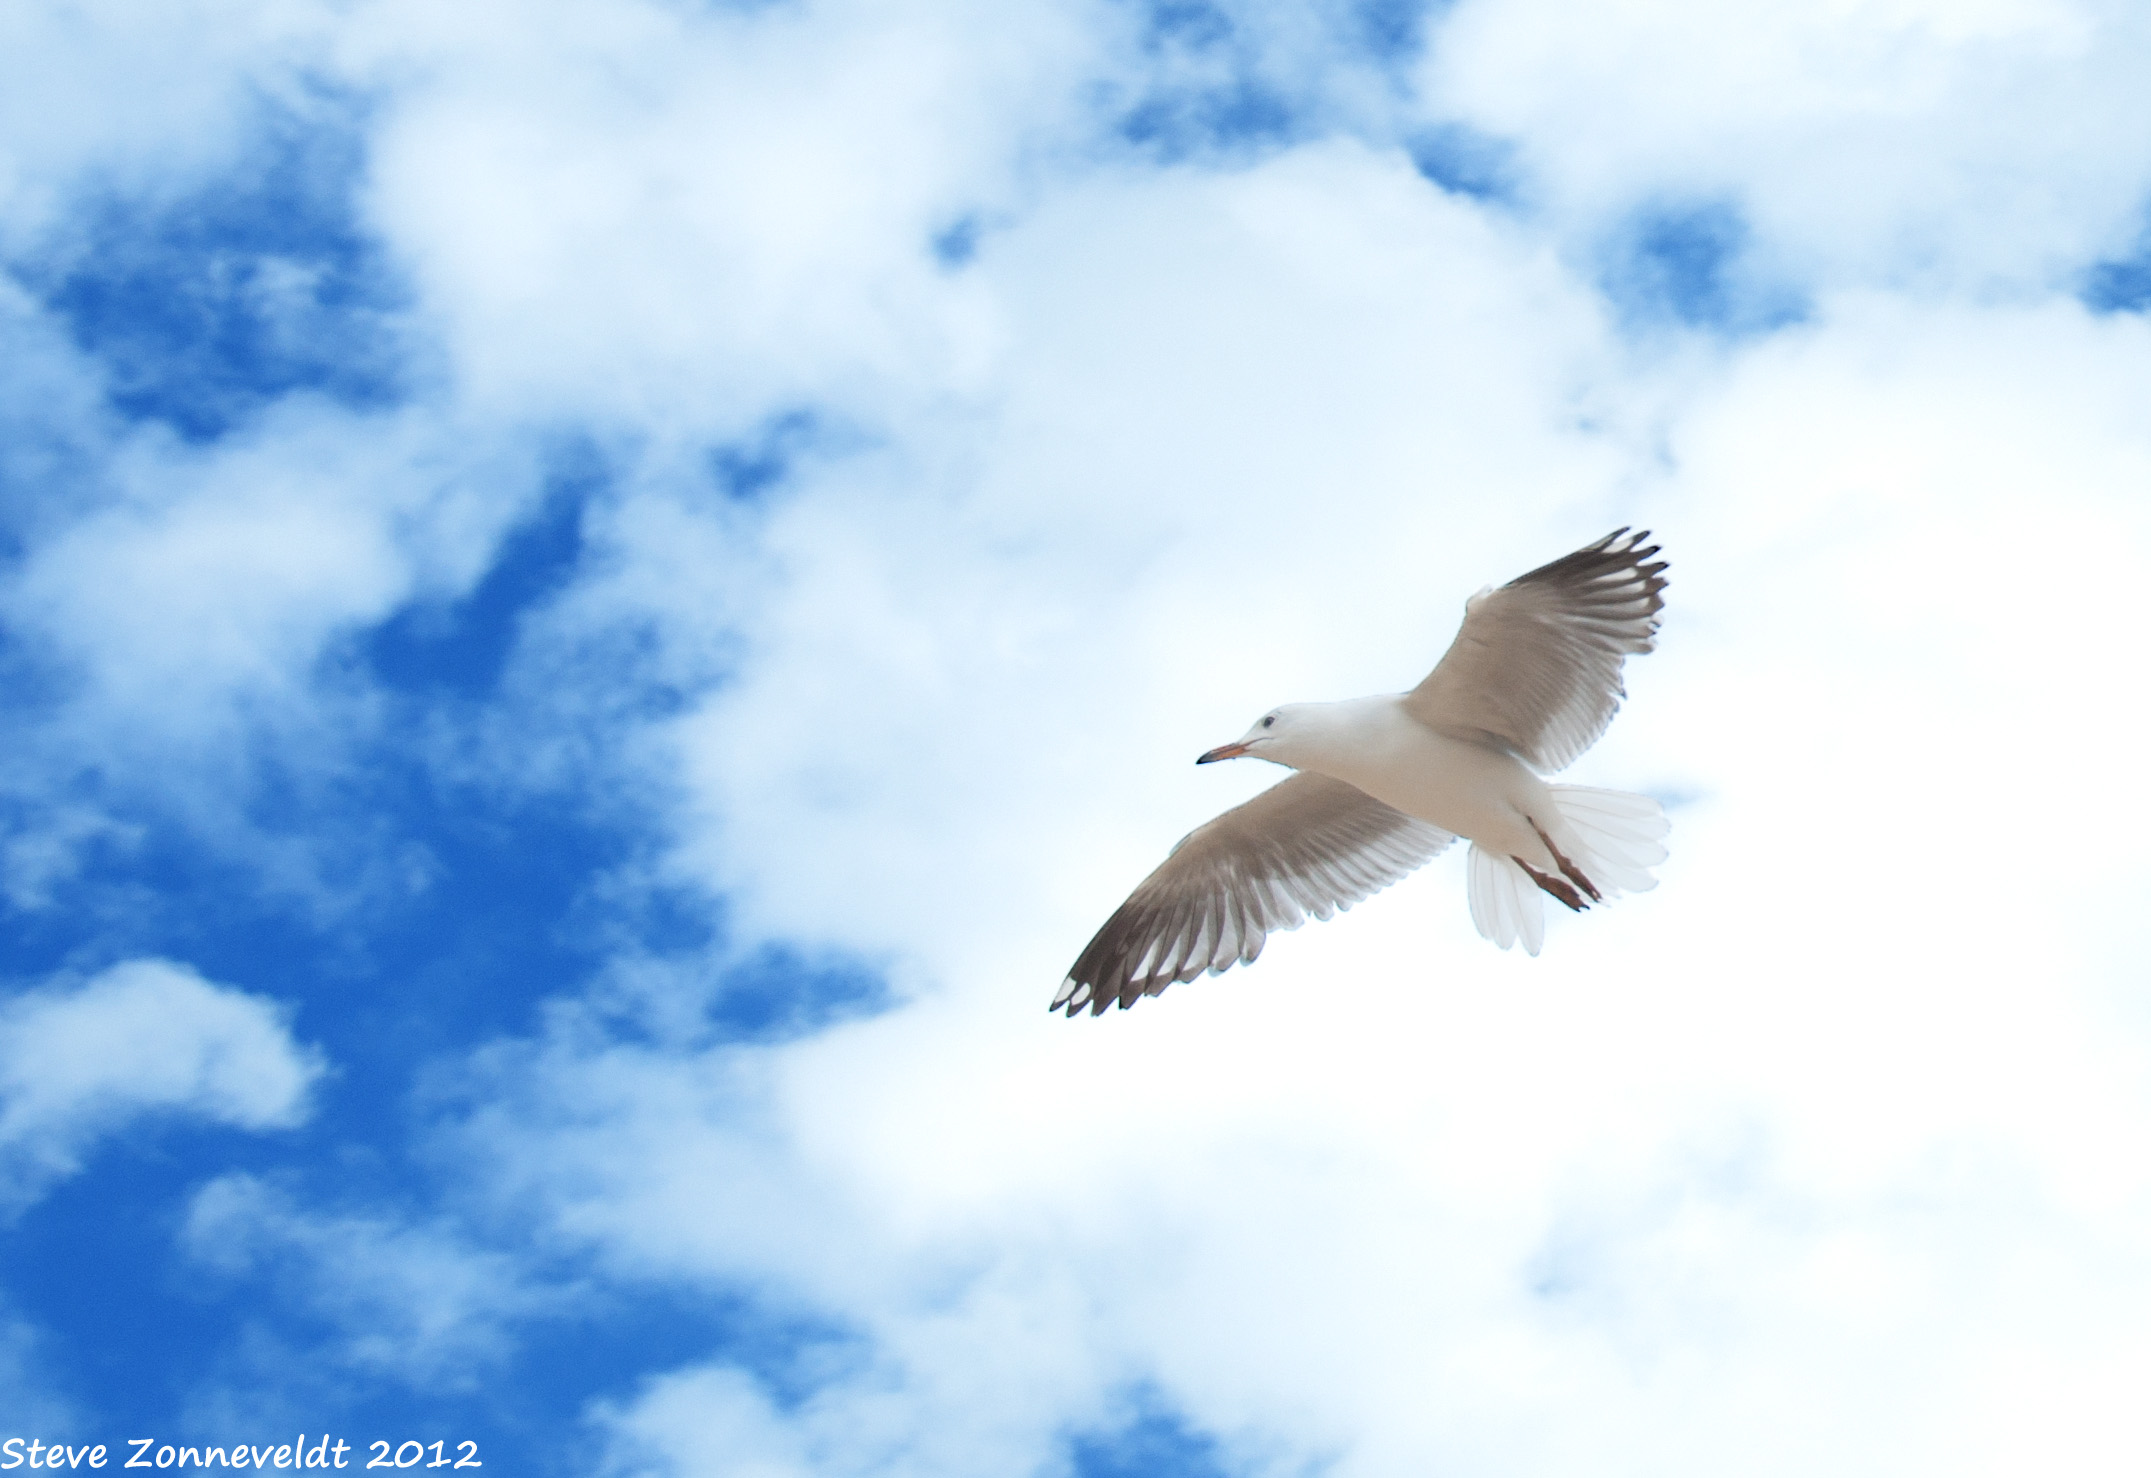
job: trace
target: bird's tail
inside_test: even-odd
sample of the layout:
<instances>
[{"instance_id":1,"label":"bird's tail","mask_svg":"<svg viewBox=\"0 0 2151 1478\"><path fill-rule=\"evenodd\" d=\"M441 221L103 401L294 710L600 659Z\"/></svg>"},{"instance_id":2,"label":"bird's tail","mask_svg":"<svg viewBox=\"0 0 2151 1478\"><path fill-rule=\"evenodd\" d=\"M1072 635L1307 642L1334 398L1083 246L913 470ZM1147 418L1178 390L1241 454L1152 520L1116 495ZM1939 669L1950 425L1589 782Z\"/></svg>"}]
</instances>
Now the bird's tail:
<instances>
[{"instance_id":1,"label":"bird's tail","mask_svg":"<svg viewBox=\"0 0 2151 1478\"><path fill-rule=\"evenodd\" d=\"M1625 892L1644 892L1657 885L1650 870L1668 855L1662 841L1670 826L1659 803L1649 796L1571 785L1550 786L1561 825L1555 828L1569 868L1562 869L1570 880L1588 879L1590 896L1609 898ZM1537 955L1545 939L1541 886L1513 858L1489 852L1474 844L1468 858L1470 912L1481 935L1505 950L1521 939L1528 954Z\"/></svg>"},{"instance_id":2,"label":"bird's tail","mask_svg":"<svg viewBox=\"0 0 2151 1478\"><path fill-rule=\"evenodd\" d=\"M1543 942L1544 926L1543 911L1537 886L1512 858L1485 850L1474 842L1468 856L1468 885L1471 917L1480 934L1505 951L1521 938L1528 953L1536 957Z\"/></svg>"}]
</instances>

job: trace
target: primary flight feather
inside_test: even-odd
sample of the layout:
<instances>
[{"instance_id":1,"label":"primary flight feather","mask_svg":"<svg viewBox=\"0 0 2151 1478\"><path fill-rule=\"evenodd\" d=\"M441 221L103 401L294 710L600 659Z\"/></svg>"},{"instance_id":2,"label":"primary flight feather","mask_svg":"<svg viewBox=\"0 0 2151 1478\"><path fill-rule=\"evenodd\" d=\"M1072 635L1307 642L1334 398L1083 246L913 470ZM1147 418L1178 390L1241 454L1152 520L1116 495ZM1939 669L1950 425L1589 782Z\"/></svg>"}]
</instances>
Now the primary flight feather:
<instances>
[{"instance_id":1,"label":"primary flight feather","mask_svg":"<svg viewBox=\"0 0 2151 1478\"><path fill-rule=\"evenodd\" d=\"M1622 700L1621 663L1655 645L1667 566L1647 534L1624 529L1468 601L1461 630L1431 674L1410 692L1337 702L1287 705L1264 714L1241 740L1207 751L1198 764L1250 755L1299 772L1190 833L1107 921L1071 968L1049 1009L1098 1012L1258 957L1268 934L1348 907L1410 873L1462 836L1472 843L1468 866L1470 911L1480 933L1504 949L1519 940L1535 956L1543 943L1543 894L1578 912L1605 898L1652 888L1668 823L1651 797L1546 782L1540 777L1568 766L1604 732Z\"/></svg>"}]
</instances>

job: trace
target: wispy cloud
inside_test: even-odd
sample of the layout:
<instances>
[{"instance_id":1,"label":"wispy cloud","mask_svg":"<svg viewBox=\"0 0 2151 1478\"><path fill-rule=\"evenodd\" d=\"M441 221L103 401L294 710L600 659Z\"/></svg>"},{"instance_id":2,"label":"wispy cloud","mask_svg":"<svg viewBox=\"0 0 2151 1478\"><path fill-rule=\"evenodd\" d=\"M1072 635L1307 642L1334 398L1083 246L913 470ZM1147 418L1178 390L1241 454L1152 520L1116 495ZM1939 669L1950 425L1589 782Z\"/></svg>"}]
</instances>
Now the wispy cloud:
<instances>
[{"instance_id":1,"label":"wispy cloud","mask_svg":"<svg viewBox=\"0 0 2151 1478\"><path fill-rule=\"evenodd\" d=\"M307 1208L270 1183L248 1174L230 1174L206 1183L193 1197L181 1234L186 1251L201 1265L228 1278L256 1275L334 1330L339 1361L371 1374L433 1389L472 1387L494 1376L510 1337L505 1325L559 1308L561 1301L530 1289L514 1256L473 1244L450 1227L414 1225L377 1213L337 1213Z\"/></svg>"}]
</instances>

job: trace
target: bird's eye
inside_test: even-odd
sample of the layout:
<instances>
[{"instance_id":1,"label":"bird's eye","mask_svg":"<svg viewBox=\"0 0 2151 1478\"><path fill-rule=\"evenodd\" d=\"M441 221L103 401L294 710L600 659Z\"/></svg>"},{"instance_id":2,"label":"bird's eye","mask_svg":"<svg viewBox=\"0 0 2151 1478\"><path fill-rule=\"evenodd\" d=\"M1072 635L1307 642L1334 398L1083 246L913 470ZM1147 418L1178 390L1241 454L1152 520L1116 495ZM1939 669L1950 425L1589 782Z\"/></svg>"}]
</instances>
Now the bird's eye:
<instances>
[{"instance_id":1,"label":"bird's eye","mask_svg":"<svg viewBox=\"0 0 2151 1478\"><path fill-rule=\"evenodd\" d=\"M1269 728L1273 726L1275 722L1275 715L1268 715L1263 718L1261 722L1261 727L1265 728Z\"/></svg>"}]
</instances>

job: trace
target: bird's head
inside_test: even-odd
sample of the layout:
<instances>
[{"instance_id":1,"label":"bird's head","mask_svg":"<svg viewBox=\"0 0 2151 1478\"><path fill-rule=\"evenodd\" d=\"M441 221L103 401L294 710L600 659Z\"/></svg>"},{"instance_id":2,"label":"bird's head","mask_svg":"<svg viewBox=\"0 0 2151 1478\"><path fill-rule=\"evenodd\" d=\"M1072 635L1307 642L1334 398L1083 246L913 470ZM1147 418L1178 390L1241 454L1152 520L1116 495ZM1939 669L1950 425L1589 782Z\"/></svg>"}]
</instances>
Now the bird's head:
<instances>
[{"instance_id":1,"label":"bird's head","mask_svg":"<svg viewBox=\"0 0 2151 1478\"><path fill-rule=\"evenodd\" d=\"M1211 749L1198 757L1197 764L1204 764L1245 756L1255 757L1286 765L1295 765L1295 741L1304 737L1304 705L1286 705L1268 712L1255 722L1240 740Z\"/></svg>"}]
</instances>

